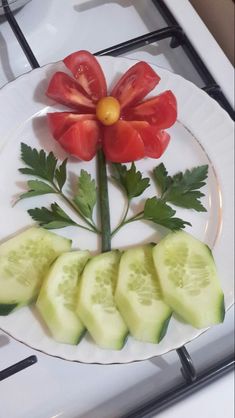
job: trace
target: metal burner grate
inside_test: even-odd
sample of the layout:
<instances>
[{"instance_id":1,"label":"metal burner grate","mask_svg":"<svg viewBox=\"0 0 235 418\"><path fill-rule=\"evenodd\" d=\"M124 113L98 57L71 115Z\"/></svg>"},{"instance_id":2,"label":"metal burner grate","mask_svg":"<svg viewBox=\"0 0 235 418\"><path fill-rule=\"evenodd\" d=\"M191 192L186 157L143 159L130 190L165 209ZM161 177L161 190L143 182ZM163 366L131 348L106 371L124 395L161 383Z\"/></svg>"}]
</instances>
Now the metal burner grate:
<instances>
[{"instance_id":1,"label":"metal burner grate","mask_svg":"<svg viewBox=\"0 0 235 418\"><path fill-rule=\"evenodd\" d=\"M163 0L151 0L165 20L168 26L162 29L154 31L97 52L95 55L105 55L118 56L122 54L136 49L145 45L153 43L167 38L171 39L170 44L172 48L182 47L205 84L203 89L223 107L233 119L235 118L234 111L227 99L186 35L166 5ZM193 364L193 360L184 346L176 350L181 364L181 372L184 378L183 383L177 385L152 399L146 403L128 412L128 413L119 418L135 418L150 417L154 415L190 394L191 394L220 377L234 368L234 353L225 358L211 367L198 374ZM20 28L10 8L7 0L3 0L2 2L6 19L9 23L31 66L34 69L40 66ZM0 381L12 375L37 362L37 356L32 356L4 370L0 371Z\"/></svg>"}]
</instances>

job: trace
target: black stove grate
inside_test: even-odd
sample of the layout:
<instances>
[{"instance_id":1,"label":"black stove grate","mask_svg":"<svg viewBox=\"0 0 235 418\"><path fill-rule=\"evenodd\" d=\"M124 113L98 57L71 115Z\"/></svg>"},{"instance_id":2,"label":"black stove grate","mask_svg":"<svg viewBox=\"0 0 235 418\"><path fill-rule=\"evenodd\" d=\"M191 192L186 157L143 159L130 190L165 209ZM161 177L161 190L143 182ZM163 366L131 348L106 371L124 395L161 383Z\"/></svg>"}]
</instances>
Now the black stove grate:
<instances>
[{"instance_id":1,"label":"black stove grate","mask_svg":"<svg viewBox=\"0 0 235 418\"><path fill-rule=\"evenodd\" d=\"M0 381L1 381L23 370L36 363L37 363L37 357L34 355L32 355L12 365L5 369L0 371Z\"/></svg>"},{"instance_id":2,"label":"black stove grate","mask_svg":"<svg viewBox=\"0 0 235 418\"><path fill-rule=\"evenodd\" d=\"M168 26L162 29L154 31L138 37L110 47L95 53L95 55L106 55L117 56L163 39L171 38L170 47L175 48L181 45L187 55L205 84L203 90L216 100L228 113L233 120L235 119L234 111L227 99L186 35L166 5L163 0L151 0L165 20ZM198 374L197 373L191 357L184 346L176 350L181 364L181 370L184 380L181 384L177 385L152 399L146 403L133 409L119 418L134 418L151 417L188 395L193 393L228 372L234 369L234 353L226 357L209 368ZM40 66L16 20L8 4L7 0L2 1L5 16L26 56L30 65L34 69ZM0 371L0 381L12 375L37 362L37 356L31 356L22 361L11 366L4 370Z\"/></svg>"}]
</instances>

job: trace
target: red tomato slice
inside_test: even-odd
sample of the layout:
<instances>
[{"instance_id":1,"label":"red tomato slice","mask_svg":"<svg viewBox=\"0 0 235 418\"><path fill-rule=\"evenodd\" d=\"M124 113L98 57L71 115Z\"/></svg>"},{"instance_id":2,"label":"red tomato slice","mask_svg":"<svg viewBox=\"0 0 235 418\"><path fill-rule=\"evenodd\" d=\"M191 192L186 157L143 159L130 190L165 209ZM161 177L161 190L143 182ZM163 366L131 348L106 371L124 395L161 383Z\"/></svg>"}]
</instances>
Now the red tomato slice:
<instances>
[{"instance_id":1,"label":"red tomato slice","mask_svg":"<svg viewBox=\"0 0 235 418\"><path fill-rule=\"evenodd\" d=\"M143 62L139 62L133 66L125 73L114 87L110 95L118 99L121 105L122 109L135 104L142 100L149 92L153 90L160 80L160 78L155 72L147 63Z\"/></svg>"},{"instance_id":2,"label":"red tomato slice","mask_svg":"<svg viewBox=\"0 0 235 418\"><path fill-rule=\"evenodd\" d=\"M95 112L95 106L93 102L87 97L85 92L77 82L77 81L72 78L65 73L61 72L56 72L51 79L46 93L48 97L64 105L74 108L78 111L89 111L90 113Z\"/></svg>"},{"instance_id":3,"label":"red tomato slice","mask_svg":"<svg viewBox=\"0 0 235 418\"><path fill-rule=\"evenodd\" d=\"M170 139L170 135L164 131L160 131L154 126L152 126L147 122L132 121L134 122L130 122L131 126L139 133L144 143L145 152L145 156L152 158L160 158L166 149L169 143Z\"/></svg>"},{"instance_id":4,"label":"red tomato slice","mask_svg":"<svg viewBox=\"0 0 235 418\"><path fill-rule=\"evenodd\" d=\"M87 51L78 51L66 57L63 61L66 66L72 73L82 87L93 101L96 102L101 98L107 95L107 87L105 77L102 69L96 58L92 54Z\"/></svg>"},{"instance_id":5,"label":"red tomato slice","mask_svg":"<svg viewBox=\"0 0 235 418\"><path fill-rule=\"evenodd\" d=\"M54 113L48 113L47 116L49 127L52 134L55 139L58 140L66 131L68 129L74 124L79 121L90 120L96 120L96 116L94 114L88 115L90 114L81 114L66 112L56 112Z\"/></svg>"},{"instance_id":6,"label":"red tomato slice","mask_svg":"<svg viewBox=\"0 0 235 418\"><path fill-rule=\"evenodd\" d=\"M98 122L91 120L85 120L74 123L59 139L58 143L59 142L66 152L82 160L86 161L90 161L95 155L97 151L99 145L100 135L100 128Z\"/></svg>"},{"instance_id":7,"label":"red tomato slice","mask_svg":"<svg viewBox=\"0 0 235 418\"><path fill-rule=\"evenodd\" d=\"M118 162L123 163L138 160L144 157L145 153L144 148L144 144L139 133L133 128L129 122L119 120L116 124L109 127L104 128L103 148L107 160L113 162Z\"/></svg>"},{"instance_id":8,"label":"red tomato slice","mask_svg":"<svg viewBox=\"0 0 235 418\"><path fill-rule=\"evenodd\" d=\"M170 127L176 122L177 116L177 104L176 99L173 93L169 90L153 98L148 100L141 103L135 107L127 110L123 116L127 120L141 120L149 122L151 125L155 125L159 129L165 129Z\"/></svg>"}]
</instances>

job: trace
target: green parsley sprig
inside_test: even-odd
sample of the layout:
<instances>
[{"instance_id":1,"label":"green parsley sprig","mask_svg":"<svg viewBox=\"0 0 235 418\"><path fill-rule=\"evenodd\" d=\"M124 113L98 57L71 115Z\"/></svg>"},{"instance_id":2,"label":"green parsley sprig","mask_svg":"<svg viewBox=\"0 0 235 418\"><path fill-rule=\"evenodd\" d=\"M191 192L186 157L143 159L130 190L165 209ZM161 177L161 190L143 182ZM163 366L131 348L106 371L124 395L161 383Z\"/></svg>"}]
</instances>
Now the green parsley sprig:
<instances>
[{"instance_id":1,"label":"green parsley sprig","mask_svg":"<svg viewBox=\"0 0 235 418\"><path fill-rule=\"evenodd\" d=\"M144 178L140 172L136 170L136 167L134 163L131 164L131 168L128 170L126 166L119 163L112 164L113 169L113 173L112 177L115 182L122 188L126 196L127 200L126 209L122 219L118 227L112 233L113 236L121 227L127 223L132 222L137 219L131 219L127 222L126 220L130 207L131 202L133 198L137 197L143 194L143 193L150 185L150 178Z\"/></svg>"},{"instance_id":2,"label":"green parsley sprig","mask_svg":"<svg viewBox=\"0 0 235 418\"><path fill-rule=\"evenodd\" d=\"M26 166L18 170L23 174L31 175L37 178L27 181L28 191L22 194L19 199L23 199L48 194L55 194L60 196L66 204L76 212L86 225L75 222L56 202L52 203L49 209L44 207L31 209L28 212L32 218L45 228L50 229L55 229L71 226L76 226L95 233L102 233L102 251L108 251L111 247L111 239L123 226L136 221L145 220L172 230L184 229L190 223L175 216L177 212L169 204L202 212L206 211L200 200L205 195L199 190L205 185L208 172L208 166L204 165L170 176L162 162L153 171L153 178L159 190L159 196L154 196L145 200L143 210L128 218L131 203L134 198L141 196L150 185L150 178L144 177L141 172L137 170L133 162L128 170L126 165L118 163L112 164L113 173L112 178L123 191L126 197L126 208L123 216L119 224L111 233L110 228L110 220L106 164L103 153L98 152L98 169L100 213L102 232L96 226L93 219L93 213L97 200L97 190L95 182L87 171L81 170L77 180L77 189L71 199L63 191L67 178L67 159L60 164L52 152L47 155L44 150L38 151L23 143L21 143L21 157Z\"/></svg>"},{"instance_id":3,"label":"green parsley sprig","mask_svg":"<svg viewBox=\"0 0 235 418\"><path fill-rule=\"evenodd\" d=\"M193 209L199 212L205 212L206 210L202 204L199 199L205 195L196 189L202 188L206 184L205 181L208 175L208 165L204 165L194 168L190 170L186 170L184 173L180 172L173 176L169 176L167 171L163 163L162 163L154 169L153 173L155 181L161 192L161 200L172 203L177 206L183 207L184 208Z\"/></svg>"},{"instance_id":4,"label":"green parsley sprig","mask_svg":"<svg viewBox=\"0 0 235 418\"><path fill-rule=\"evenodd\" d=\"M149 185L149 178L143 178L141 173L136 171L136 166L132 163L131 168L128 170L126 166L121 164L112 164L114 172L113 178L116 182L124 191L127 201L126 211L118 226L112 232L112 237L125 225L135 221L146 220L165 227L173 231L175 230L184 229L187 225L191 226L190 223L179 218L175 217L176 211L169 206L166 202L174 203L174 205L198 211L206 211L199 199L205 195L197 189L204 187L208 172L208 165L196 167L190 170L186 170L185 173L180 172L171 177L168 173L163 163L162 163L153 170L153 177L160 191L160 196L146 199L143 210L132 217L127 218L130 207L130 203L133 198L141 195Z\"/></svg>"},{"instance_id":5,"label":"green parsley sprig","mask_svg":"<svg viewBox=\"0 0 235 418\"><path fill-rule=\"evenodd\" d=\"M47 194L54 194L58 195L75 211L87 226L79 224L72 220L60 207L57 203L53 203L50 210L44 207L40 208L30 209L28 212L32 218L38 222L42 226L49 229L62 228L72 224L95 233L100 233L93 220L93 210L96 204L96 187L95 182L85 170L81 170L80 174L77 181L77 189L75 194L72 199L65 195L63 188L67 179L67 158L60 164L52 152L47 155L44 150L38 151L23 143L21 145L21 159L27 166L19 169L22 174L30 175L40 179L29 180L27 183L28 187L28 191L20 195L19 200Z\"/></svg>"}]
</instances>

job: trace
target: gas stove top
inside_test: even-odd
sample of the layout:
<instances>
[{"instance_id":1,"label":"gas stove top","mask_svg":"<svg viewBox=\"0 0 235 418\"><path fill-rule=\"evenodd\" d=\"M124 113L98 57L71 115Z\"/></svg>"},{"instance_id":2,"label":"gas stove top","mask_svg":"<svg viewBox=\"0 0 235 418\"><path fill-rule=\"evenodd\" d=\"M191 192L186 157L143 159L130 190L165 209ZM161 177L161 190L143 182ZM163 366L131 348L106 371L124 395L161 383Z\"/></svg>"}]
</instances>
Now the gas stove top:
<instances>
[{"instance_id":1,"label":"gas stove top","mask_svg":"<svg viewBox=\"0 0 235 418\"><path fill-rule=\"evenodd\" d=\"M200 67L200 57L211 73L209 79L219 86L228 103L228 108L234 106L233 83L233 68L187 0L176 1L126 0L113 1L91 0L84 1L68 0L32 0L15 13L15 17L40 65L60 60L68 54L76 50L85 49L95 52L114 54L148 61L180 74L202 88L205 87L205 78L207 74ZM106 418L130 416L153 416L157 408L153 401L158 396L166 394L166 400L170 399L176 388L182 381L179 359L175 351L158 358L133 364L106 366L80 364L67 362L37 352L12 339L0 331L0 371L26 357L36 355L37 363L1 382L0 398L1 402L0 418L40 418L59 417ZM230 309L223 324L210 330L187 345L195 368L199 374L221 362L233 352L234 336L234 310ZM207 404L207 416L232 418L231 403L231 374L216 383L189 399L184 404L161 414L161 417L173 416L177 418L187 416L196 417ZM0 16L0 86L32 69L8 23L4 18ZM166 27L166 16L156 7L156 3L166 5L186 33L191 46L199 54L193 64L182 46L172 49L168 38L151 43L152 39L157 40L158 36L149 40L145 35ZM114 49L111 46L123 43L139 36L138 48L132 49L129 43ZM214 89L214 94L221 101L221 93ZM220 395L216 402L217 391ZM194 402L201 405L194 407Z\"/></svg>"}]
</instances>

